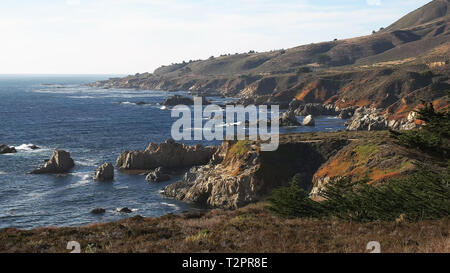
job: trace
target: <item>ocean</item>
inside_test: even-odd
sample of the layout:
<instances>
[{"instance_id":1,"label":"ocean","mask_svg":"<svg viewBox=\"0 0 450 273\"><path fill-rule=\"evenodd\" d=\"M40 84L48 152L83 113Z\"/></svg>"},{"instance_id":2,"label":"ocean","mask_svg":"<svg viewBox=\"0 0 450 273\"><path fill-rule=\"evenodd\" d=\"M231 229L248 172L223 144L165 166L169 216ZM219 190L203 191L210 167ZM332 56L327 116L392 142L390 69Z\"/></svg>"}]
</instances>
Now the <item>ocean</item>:
<instances>
[{"instance_id":1,"label":"ocean","mask_svg":"<svg viewBox=\"0 0 450 273\"><path fill-rule=\"evenodd\" d=\"M146 181L145 176L122 174L116 170L115 179L112 183L93 182L92 176L96 168L104 162L115 162L120 153L126 150L143 150L152 142L160 143L171 137L171 126L176 119L171 117L171 111L163 108L158 104L166 98L174 94L189 95L185 92L170 92L146 90L96 89L84 85L90 82L107 79L109 75L69 76L59 76L45 75L26 76L2 75L0 79L0 143L16 147L18 153L0 155L0 228L13 227L26 229L45 226L78 226L98 222L107 222L137 215L156 217L171 213L179 213L193 208L188 204L163 197L159 192L164 186L177 181L181 177L175 177L169 182L154 184ZM56 148L69 151L77 166L67 175L34 175L26 174L44 163ZM344 121L335 117L317 117L315 127L282 128L281 132L333 131L345 129ZM219 145L219 141L207 142L186 141L187 144ZM107 212L103 215L94 215L89 212L95 208L104 208ZM228 99L214 97L207 98L214 103L225 103ZM116 209L125 207L132 209L132 214L121 214ZM28 144L35 144L41 148L37 150L30 150Z\"/></svg>"}]
</instances>

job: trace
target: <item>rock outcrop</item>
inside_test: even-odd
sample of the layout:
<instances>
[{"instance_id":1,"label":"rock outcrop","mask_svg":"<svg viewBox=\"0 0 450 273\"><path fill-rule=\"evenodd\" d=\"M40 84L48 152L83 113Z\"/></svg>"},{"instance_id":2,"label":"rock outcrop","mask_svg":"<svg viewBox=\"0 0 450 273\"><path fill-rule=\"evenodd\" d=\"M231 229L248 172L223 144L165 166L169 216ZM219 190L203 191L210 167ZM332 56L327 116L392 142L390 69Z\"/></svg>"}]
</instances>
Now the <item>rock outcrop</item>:
<instances>
[{"instance_id":1,"label":"rock outcrop","mask_svg":"<svg viewBox=\"0 0 450 273\"><path fill-rule=\"evenodd\" d=\"M325 133L295 134L281 135L279 149L274 152L266 152L260 151L258 142L248 141L224 141L222 145L213 156L213 160L207 165L194 167L186 173L181 181L168 186L163 189L163 195L207 208L217 208L234 209L262 200L276 188L287 185L295 174L300 174L300 185L305 191L310 192L312 197L317 197L328 183L346 177L358 182L369 177L371 183L377 183L405 175L415 170L416 166L413 162L422 157L418 154L412 154L396 144L389 136L389 132L385 131L371 132L347 132Z\"/></svg>"},{"instance_id":2,"label":"rock outcrop","mask_svg":"<svg viewBox=\"0 0 450 273\"><path fill-rule=\"evenodd\" d=\"M286 112L282 114L282 115L280 118L280 122L279 122L281 127L286 127L299 126L301 125L296 116L294 112L290 110Z\"/></svg>"},{"instance_id":3,"label":"rock outcrop","mask_svg":"<svg viewBox=\"0 0 450 273\"><path fill-rule=\"evenodd\" d=\"M52 157L41 167L31 172L31 174L45 174L49 173L53 174L66 173L70 171L75 165L73 160L70 155L70 153L63 150L55 150L53 153Z\"/></svg>"},{"instance_id":4,"label":"rock outcrop","mask_svg":"<svg viewBox=\"0 0 450 273\"><path fill-rule=\"evenodd\" d=\"M10 147L6 145L2 144L0 144L0 154L15 153L17 152L15 148L14 147Z\"/></svg>"},{"instance_id":5,"label":"rock outcrop","mask_svg":"<svg viewBox=\"0 0 450 273\"><path fill-rule=\"evenodd\" d=\"M347 125L347 130L352 131L362 130L373 131L380 130L384 130L388 128L387 117L383 115L381 110L373 108L359 107L355 112L352 118L347 122L348 126Z\"/></svg>"},{"instance_id":6,"label":"rock outcrop","mask_svg":"<svg viewBox=\"0 0 450 273\"><path fill-rule=\"evenodd\" d=\"M170 180L170 176L162 167L158 167L160 168L157 168L146 176L146 180L150 182L164 182Z\"/></svg>"},{"instance_id":7,"label":"rock outcrop","mask_svg":"<svg viewBox=\"0 0 450 273\"><path fill-rule=\"evenodd\" d=\"M347 130L352 131L364 130L371 131L391 129L400 130L407 130L414 129L420 126L416 123L416 112L410 112L407 118L396 120L389 120L389 116L386 112L381 109L370 108L366 107L361 107L356 109L352 118L347 121Z\"/></svg>"},{"instance_id":8,"label":"rock outcrop","mask_svg":"<svg viewBox=\"0 0 450 273\"><path fill-rule=\"evenodd\" d=\"M302 122L302 125L305 126L315 126L315 120L311 115L307 115L309 116L306 116Z\"/></svg>"},{"instance_id":9,"label":"rock outcrop","mask_svg":"<svg viewBox=\"0 0 450 273\"><path fill-rule=\"evenodd\" d=\"M116 162L116 166L121 170L152 170L161 167L168 169L177 169L186 168L198 165L202 165L206 164L217 149L217 147L205 147L199 144L194 146L189 146L184 144L176 143L174 140L170 139L165 142L160 144L151 143L144 151L125 151L119 156Z\"/></svg>"},{"instance_id":10,"label":"rock outcrop","mask_svg":"<svg viewBox=\"0 0 450 273\"><path fill-rule=\"evenodd\" d=\"M186 105L194 105L194 103L193 99L179 95L175 95L165 99L162 103L161 101L161 105L167 106Z\"/></svg>"},{"instance_id":11,"label":"rock outcrop","mask_svg":"<svg viewBox=\"0 0 450 273\"><path fill-rule=\"evenodd\" d=\"M192 98L186 97L179 95L175 95L165 99L162 103L161 101L161 105L168 106L186 105L191 106L189 105L194 105L194 101ZM205 98L207 97L202 97L202 103L203 105L207 105L211 103Z\"/></svg>"},{"instance_id":12,"label":"rock outcrop","mask_svg":"<svg viewBox=\"0 0 450 273\"><path fill-rule=\"evenodd\" d=\"M306 104L299 104L294 110L296 115L301 116L306 116L310 115L315 116L320 116L324 115L326 116L331 115L335 116L339 115L339 113L335 108L333 105L327 105L319 103L308 103ZM297 104L293 104L294 107Z\"/></svg>"},{"instance_id":13,"label":"rock outcrop","mask_svg":"<svg viewBox=\"0 0 450 273\"><path fill-rule=\"evenodd\" d=\"M339 180L344 177L349 178L353 181L360 181L368 178L372 184L380 183L392 178L400 177L409 173L416 169L416 158L422 158L417 155L412 155L407 151L395 144L389 137L389 132L370 132L367 138L360 139L356 139L339 151L324 164L319 169L314 175L313 180L314 187L311 192L311 197L317 197L322 191L328 183Z\"/></svg>"},{"instance_id":14,"label":"rock outcrop","mask_svg":"<svg viewBox=\"0 0 450 273\"><path fill-rule=\"evenodd\" d=\"M293 143L282 143L276 152L264 152L260 151L258 143L250 141L224 141L222 145L214 155L214 161L207 165L193 168L185 174L183 180L166 187L163 191L163 195L206 207L217 207L230 209L237 208L261 200L275 188L287 184L292 176L298 173L302 174L304 178L304 190L312 190L312 177L315 172L326 160L330 156L346 144L346 140L330 138L326 141L303 142Z\"/></svg>"},{"instance_id":15,"label":"rock outcrop","mask_svg":"<svg viewBox=\"0 0 450 273\"><path fill-rule=\"evenodd\" d=\"M101 181L99 182L112 181L114 178L114 167L112 163L105 163L99 167L94 174L94 180Z\"/></svg>"}]
</instances>

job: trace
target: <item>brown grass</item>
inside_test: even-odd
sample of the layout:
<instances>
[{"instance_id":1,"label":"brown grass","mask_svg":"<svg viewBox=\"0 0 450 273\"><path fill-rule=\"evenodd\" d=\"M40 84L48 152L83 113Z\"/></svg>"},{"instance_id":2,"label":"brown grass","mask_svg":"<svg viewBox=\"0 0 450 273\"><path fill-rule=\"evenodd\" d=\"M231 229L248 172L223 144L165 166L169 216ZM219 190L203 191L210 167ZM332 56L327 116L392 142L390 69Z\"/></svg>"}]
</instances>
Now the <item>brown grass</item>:
<instances>
[{"instance_id":1,"label":"brown grass","mask_svg":"<svg viewBox=\"0 0 450 273\"><path fill-rule=\"evenodd\" d=\"M199 217L191 214L169 215L159 218L143 218L139 216L113 223L92 225L78 228L42 228L28 231L13 229L0 229L0 252L69 252L66 248L67 242L74 240L80 242L82 252L172 252L192 252L199 253L212 252L229 253L240 252L313 253L332 252L345 253L366 252L366 244L371 241L380 241L383 252L400 252L404 253L419 252L437 252L450 253L449 218L436 221L425 221L417 223L395 222L358 223L346 222L330 219L326 220L300 219L289 220L276 217L265 210L261 203L234 211L212 210Z\"/></svg>"}]
</instances>

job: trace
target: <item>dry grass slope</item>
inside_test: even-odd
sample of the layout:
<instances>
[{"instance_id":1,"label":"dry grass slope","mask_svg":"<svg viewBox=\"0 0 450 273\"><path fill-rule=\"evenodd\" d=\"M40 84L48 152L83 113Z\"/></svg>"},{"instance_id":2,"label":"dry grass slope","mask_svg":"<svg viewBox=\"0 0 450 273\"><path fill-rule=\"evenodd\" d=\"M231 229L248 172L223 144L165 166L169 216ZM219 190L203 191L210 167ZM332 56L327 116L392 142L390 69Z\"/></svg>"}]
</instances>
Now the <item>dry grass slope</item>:
<instances>
[{"instance_id":1,"label":"dry grass slope","mask_svg":"<svg viewBox=\"0 0 450 273\"><path fill-rule=\"evenodd\" d=\"M264 253L268 252L281 253L293 252L298 253L366 253L366 244L371 241L380 241L383 252L410 253L414 252L431 253L450 253L449 218L436 221L425 221L416 223L394 222L387 223L381 222L363 224L333 220L316 220L302 219L288 220L279 218L266 211L263 204L259 203L234 211L213 210L203 215L190 213L178 216L170 215L159 218L147 218L137 217L113 223L99 224L76 228L41 228L28 231L13 229L0 229L0 252L67 252L66 247L68 241L74 240L80 242L82 252L96 253L107 252L115 252L127 253L131 252L170 253L190 252L201 253L215 252L226 253L249 252Z\"/></svg>"}]
</instances>

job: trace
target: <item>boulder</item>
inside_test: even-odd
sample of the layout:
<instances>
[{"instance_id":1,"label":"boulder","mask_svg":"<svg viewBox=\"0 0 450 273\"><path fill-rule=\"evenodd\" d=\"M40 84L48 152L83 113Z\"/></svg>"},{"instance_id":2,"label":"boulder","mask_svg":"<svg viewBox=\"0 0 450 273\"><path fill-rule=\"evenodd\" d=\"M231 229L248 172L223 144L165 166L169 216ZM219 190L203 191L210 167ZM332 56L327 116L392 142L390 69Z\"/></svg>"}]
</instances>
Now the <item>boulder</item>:
<instances>
[{"instance_id":1,"label":"boulder","mask_svg":"<svg viewBox=\"0 0 450 273\"><path fill-rule=\"evenodd\" d=\"M103 214L107 211L105 209L101 208L96 208L92 210L91 213L94 214Z\"/></svg>"},{"instance_id":2,"label":"boulder","mask_svg":"<svg viewBox=\"0 0 450 273\"><path fill-rule=\"evenodd\" d=\"M309 115L307 116L306 116L302 122L302 125L305 126L315 126L315 119L311 116L313 115Z\"/></svg>"},{"instance_id":3,"label":"boulder","mask_svg":"<svg viewBox=\"0 0 450 273\"><path fill-rule=\"evenodd\" d=\"M112 163L105 163L99 167L94 174L94 180L101 181L101 182L108 181L112 181L114 178L114 167Z\"/></svg>"},{"instance_id":4,"label":"boulder","mask_svg":"<svg viewBox=\"0 0 450 273\"><path fill-rule=\"evenodd\" d=\"M389 122L387 116L383 114L381 110L379 109L363 107L359 107L361 108L356 109L354 114L352 118L347 121L347 130L352 131L357 131L361 130L370 131L381 130L385 130L389 127Z\"/></svg>"},{"instance_id":5,"label":"boulder","mask_svg":"<svg viewBox=\"0 0 450 273\"><path fill-rule=\"evenodd\" d=\"M348 119L352 117L353 116L356 109L353 107L349 107L347 108L341 109L339 115L337 116L341 119Z\"/></svg>"},{"instance_id":6,"label":"boulder","mask_svg":"<svg viewBox=\"0 0 450 273\"><path fill-rule=\"evenodd\" d=\"M126 151L121 154L116 161L116 165L121 171L132 170L153 170L159 167L163 167L167 169L180 169L208 163L214 153L217 149L217 147L205 147L199 144L193 146L189 146L184 144L178 143L171 139L169 139L165 142L160 144L151 143L144 151Z\"/></svg>"},{"instance_id":7,"label":"boulder","mask_svg":"<svg viewBox=\"0 0 450 273\"><path fill-rule=\"evenodd\" d=\"M121 213L132 213L132 210L126 207L121 209L118 211Z\"/></svg>"},{"instance_id":8,"label":"boulder","mask_svg":"<svg viewBox=\"0 0 450 273\"><path fill-rule=\"evenodd\" d=\"M295 111L289 110L287 112L283 113L283 114L280 118L280 126L283 127L299 126L301 125L296 116L294 112Z\"/></svg>"},{"instance_id":9,"label":"boulder","mask_svg":"<svg viewBox=\"0 0 450 273\"><path fill-rule=\"evenodd\" d=\"M74 162L70 155L70 153L63 150L55 150L53 153L52 157L41 167L31 172L31 174L44 174L51 173L55 174L66 173L75 166Z\"/></svg>"},{"instance_id":10,"label":"boulder","mask_svg":"<svg viewBox=\"0 0 450 273\"><path fill-rule=\"evenodd\" d=\"M14 147L10 147L6 145L2 144L0 144L0 154L15 153L17 152L15 148Z\"/></svg>"},{"instance_id":11,"label":"boulder","mask_svg":"<svg viewBox=\"0 0 450 273\"><path fill-rule=\"evenodd\" d=\"M170 176L165 172L164 168L160 167L151 172L146 176L146 180L150 182L164 182L170 180Z\"/></svg>"}]
</instances>

